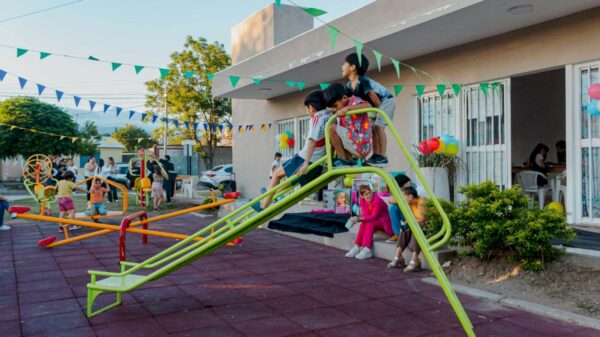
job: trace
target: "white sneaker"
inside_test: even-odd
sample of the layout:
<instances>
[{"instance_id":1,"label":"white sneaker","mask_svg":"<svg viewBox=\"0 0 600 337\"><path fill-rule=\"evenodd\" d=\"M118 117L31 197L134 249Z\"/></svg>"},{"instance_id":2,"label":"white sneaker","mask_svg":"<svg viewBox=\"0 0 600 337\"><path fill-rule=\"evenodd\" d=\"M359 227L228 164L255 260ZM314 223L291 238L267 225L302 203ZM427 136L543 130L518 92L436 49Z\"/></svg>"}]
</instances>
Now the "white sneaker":
<instances>
[{"instance_id":1,"label":"white sneaker","mask_svg":"<svg viewBox=\"0 0 600 337\"><path fill-rule=\"evenodd\" d=\"M6 225L2 225L1 227L0 225L0 230L9 230L12 228Z\"/></svg>"},{"instance_id":2,"label":"white sneaker","mask_svg":"<svg viewBox=\"0 0 600 337\"><path fill-rule=\"evenodd\" d=\"M363 260L368 259L373 257L373 255L370 248L364 247L363 247L360 251L355 257L356 259Z\"/></svg>"},{"instance_id":3,"label":"white sneaker","mask_svg":"<svg viewBox=\"0 0 600 337\"><path fill-rule=\"evenodd\" d=\"M353 258L357 256L357 255L360 251L360 247L359 247L355 245L352 249L345 254L346 257Z\"/></svg>"}]
</instances>

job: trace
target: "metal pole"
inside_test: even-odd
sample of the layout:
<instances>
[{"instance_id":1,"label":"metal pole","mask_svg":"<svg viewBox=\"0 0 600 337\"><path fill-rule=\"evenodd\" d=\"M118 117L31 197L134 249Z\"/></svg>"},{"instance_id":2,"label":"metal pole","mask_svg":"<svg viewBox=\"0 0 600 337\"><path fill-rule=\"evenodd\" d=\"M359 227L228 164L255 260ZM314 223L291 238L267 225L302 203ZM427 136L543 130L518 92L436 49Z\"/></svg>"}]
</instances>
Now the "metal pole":
<instances>
[{"instance_id":1,"label":"metal pole","mask_svg":"<svg viewBox=\"0 0 600 337\"><path fill-rule=\"evenodd\" d=\"M168 101L167 88L165 84L164 96L165 102L165 128L164 135L163 154L163 159L165 155L167 155L168 132Z\"/></svg>"}]
</instances>

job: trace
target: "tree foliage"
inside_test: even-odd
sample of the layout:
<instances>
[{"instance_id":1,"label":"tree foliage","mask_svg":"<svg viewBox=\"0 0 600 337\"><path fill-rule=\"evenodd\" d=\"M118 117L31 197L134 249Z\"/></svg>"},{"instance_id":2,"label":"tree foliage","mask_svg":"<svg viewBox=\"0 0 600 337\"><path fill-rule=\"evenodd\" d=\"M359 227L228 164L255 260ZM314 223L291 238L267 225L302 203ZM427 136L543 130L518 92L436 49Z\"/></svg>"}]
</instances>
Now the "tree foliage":
<instances>
[{"instance_id":1,"label":"tree foliage","mask_svg":"<svg viewBox=\"0 0 600 337\"><path fill-rule=\"evenodd\" d=\"M92 121L86 121L84 125L80 129L80 137L81 137L87 140L83 142L78 142L79 146L77 150L78 153L84 155L92 155L96 153L98 145L98 143L102 138L95 123Z\"/></svg>"},{"instance_id":2,"label":"tree foliage","mask_svg":"<svg viewBox=\"0 0 600 337\"><path fill-rule=\"evenodd\" d=\"M50 133L72 137L80 137L77 125L69 114L56 106L42 102L32 97L18 97L8 99L0 103L0 123L3 123ZM0 159L13 158L20 155L25 158L36 153L70 155L77 153L80 145L78 141L72 143L71 138L61 139L57 137L16 129L0 125Z\"/></svg>"},{"instance_id":3,"label":"tree foliage","mask_svg":"<svg viewBox=\"0 0 600 337\"><path fill-rule=\"evenodd\" d=\"M116 130L112 135L112 137L119 141L125 148L125 152L134 152L140 149L152 147L158 143L152 139L147 138L151 136L143 129L129 124L126 124L125 126Z\"/></svg>"},{"instance_id":4,"label":"tree foliage","mask_svg":"<svg viewBox=\"0 0 600 337\"><path fill-rule=\"evenodd\" d=\"M189 122L189 127L169 125L169 134L174 136L176 140L187 139L193 139L196 143L207 166L212 168L215 150L219 140L218 129L212 129L210 125L229 122L231 114L231 100L224 98L217 98L212 95L212 81L208 78L208 74L214 74L230 65L230 57L225 50L223 45L217 42L209 43L202 37L195 39L189 35L184 44L183 50L171 53L172 62L169 66L170 73L165 77L146 83L149 93L146 104L153 114L164 115L165 107L165 91L167 95L168 117ZM164 126L155 129L155 136L164 134ZM194 72L193 77L186 76L186 72ZM194 129L194 122L198 127L198 133ZM204 123L208 126L205 131ZM206 135L199 135L200 131Z\"/></svg>"}]
</instances>

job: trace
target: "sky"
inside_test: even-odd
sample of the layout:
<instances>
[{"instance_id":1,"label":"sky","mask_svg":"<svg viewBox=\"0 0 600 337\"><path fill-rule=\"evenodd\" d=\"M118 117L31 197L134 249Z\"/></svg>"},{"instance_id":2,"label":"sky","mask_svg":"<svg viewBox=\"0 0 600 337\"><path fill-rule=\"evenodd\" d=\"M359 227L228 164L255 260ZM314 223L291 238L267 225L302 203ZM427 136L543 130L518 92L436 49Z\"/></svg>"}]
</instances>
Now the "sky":
<instances>
[{"instance_id":1,"label":"sky","mask_svg":"<svg viewBox=\"0 0 600 337\"><path fill-rule=\"evenodd\" d=\"M8 18L71 2L74 0L0 0L0 45L86 57L90 55L106 60L158 67L167 67L170 53L181 49L186 36L205 37L209 41L219 41L230 51L230 28L270 4L270 0L87 0L37 14L2 22ZM36 83L65 92L65 96L58 105L65 108L74 108L72 94L98 101L95 112L69 110L79 122L93 119L102 129L106 126L121 126L128 122L128 113L123 113L118 117L114 117L115 113L103 115L101 102L142 112L146 93L144 82L159 77L158 70L144 69L137 76L132 67L123 66L113 72L109 64L60 57L52 55L40 61L38 53L29 52L17 59L15 49L0 46L0 69L30 80L21 91L17 77L9 75L0 83L0 101L14 95L37 94ZM329 13L321 17L328 22L372 2L372 0L330 0L326 1L308 0L294 0L301 6L321 8ZM53 90L48 88L41 99L50 103L56 103ZM85 101L79 106L89 108L89 102Z\"/></svg>"}]
</instances>

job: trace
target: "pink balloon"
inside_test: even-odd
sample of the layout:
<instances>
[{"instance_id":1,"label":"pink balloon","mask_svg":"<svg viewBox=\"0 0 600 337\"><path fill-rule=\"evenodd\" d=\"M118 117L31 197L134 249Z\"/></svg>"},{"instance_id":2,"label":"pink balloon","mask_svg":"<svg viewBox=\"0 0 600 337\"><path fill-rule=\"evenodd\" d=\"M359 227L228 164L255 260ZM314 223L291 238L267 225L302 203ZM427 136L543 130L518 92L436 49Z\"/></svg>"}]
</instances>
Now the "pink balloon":
<instances>
[{"instance_id":1,"label":"pink balloon","mask_svg":"<svg viewBox=\"0 0 600 337\"><path fill-rule=\"evenodd\" d=\"M600 100L600 83L595 83L591 85L588 90L588 93L591 98L595 100Z\"/></svg>"}]
</instances>

